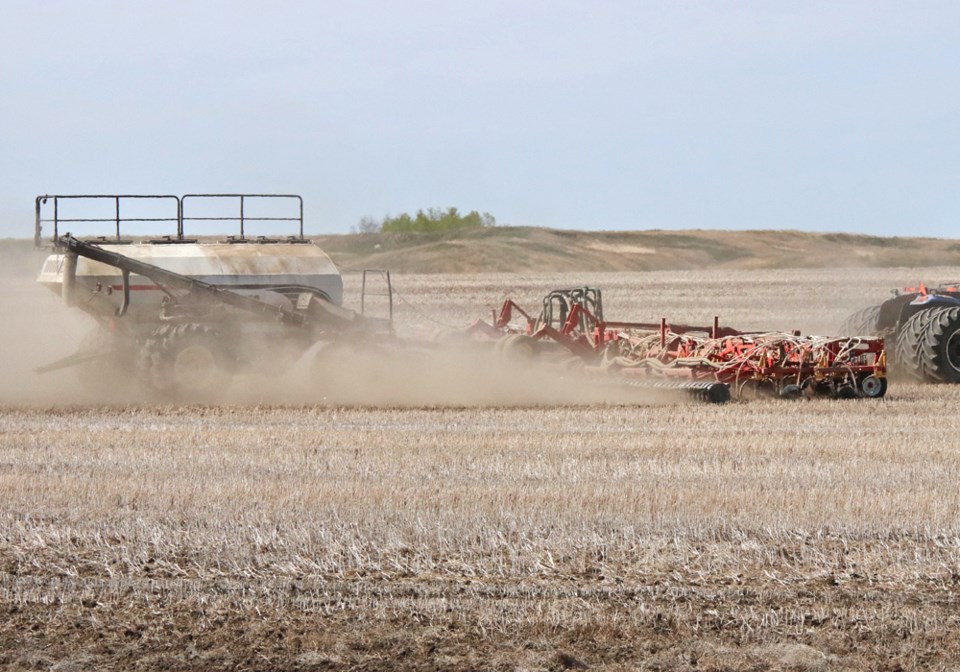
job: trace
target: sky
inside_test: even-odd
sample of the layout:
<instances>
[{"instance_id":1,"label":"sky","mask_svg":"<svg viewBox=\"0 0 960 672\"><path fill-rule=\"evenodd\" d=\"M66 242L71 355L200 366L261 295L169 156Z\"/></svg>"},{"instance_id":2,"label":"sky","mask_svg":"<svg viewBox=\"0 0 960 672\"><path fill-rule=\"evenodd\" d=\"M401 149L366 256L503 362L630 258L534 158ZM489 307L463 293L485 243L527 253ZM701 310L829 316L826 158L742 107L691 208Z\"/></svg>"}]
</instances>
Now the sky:
<instances>
[{"instance_id":1,"label":"sky","mask_svg":"<svg viewBox=\"0 0 960 672\"><path fill-rule=\"evenodd\" d=\"M248 192L303 194L307 233L345 233L361 219L437 207L490 212L500 224L588 230L681 229L779 229L957 237L960 204L960 2L655 0L535 1L215 1L0 0L0 237L30 237L33 229L33 198L39 194Z\"/></svg>"}]
</instances>

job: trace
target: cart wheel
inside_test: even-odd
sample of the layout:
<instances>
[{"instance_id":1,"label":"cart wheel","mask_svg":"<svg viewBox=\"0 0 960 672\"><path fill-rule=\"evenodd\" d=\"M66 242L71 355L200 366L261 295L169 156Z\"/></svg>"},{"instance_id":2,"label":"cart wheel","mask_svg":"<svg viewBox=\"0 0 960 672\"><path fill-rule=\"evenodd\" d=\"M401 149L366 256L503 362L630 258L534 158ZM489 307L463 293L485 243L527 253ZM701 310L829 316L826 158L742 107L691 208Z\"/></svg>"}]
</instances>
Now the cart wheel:
<instances>
[{"instance_id":1,"label":"cart wheel","mask_svg":"<svg viewBox=\"0 0 960 672\"><path fill-rule=\"evenodd\" d=\"M860 389L864 397L871 398L880 398L884 397L887 390L887 379L871 375L864 378L860 384Z\"/></svg>"},{"instance_id":2,"label":"cart wheel","mask_svg":"<svg viewBox=\"0 0 960 672\"><path fill-rule=\"evenodd\" d=\"M192 401L206 400L214 397L225 389L233 366L224 339L209 326L191 323L172 326L164 326L155 331L145 343L140 356L140 372L147 385L165 397L179 400Z\"/></svg>"}]
</instances>

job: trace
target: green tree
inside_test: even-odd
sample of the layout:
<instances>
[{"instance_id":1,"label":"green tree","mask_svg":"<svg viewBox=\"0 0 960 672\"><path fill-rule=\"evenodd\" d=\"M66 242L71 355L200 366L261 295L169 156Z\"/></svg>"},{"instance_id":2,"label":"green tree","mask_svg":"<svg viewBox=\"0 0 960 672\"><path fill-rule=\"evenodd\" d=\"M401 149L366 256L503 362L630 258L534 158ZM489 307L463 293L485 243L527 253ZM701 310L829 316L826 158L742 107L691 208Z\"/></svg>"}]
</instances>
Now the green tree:
<instances>
[{"instance_id":1,"label":"green tree","mask_svg":"<svg viewBox=\"0 0 960 672\"><path fill-rule=\"evenodd\" d=\"M472 211L466 214L461 214L456 207L450 207L445 210L434 208L419 211L413 216L406 213L396 216L386 216L380 224L380 230L384 232L442 232L466 229L471 229L495 226L496 220L491 214Z\"/></svg>"}]
</instances>

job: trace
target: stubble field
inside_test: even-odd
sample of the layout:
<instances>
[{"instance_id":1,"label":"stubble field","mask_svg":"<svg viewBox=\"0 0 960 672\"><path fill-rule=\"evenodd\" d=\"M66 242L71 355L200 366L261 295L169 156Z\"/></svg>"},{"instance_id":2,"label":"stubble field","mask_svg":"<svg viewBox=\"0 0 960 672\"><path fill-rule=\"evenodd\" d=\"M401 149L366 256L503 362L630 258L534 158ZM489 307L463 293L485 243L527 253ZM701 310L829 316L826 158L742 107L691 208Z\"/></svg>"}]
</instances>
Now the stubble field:
<instances>
[{"instance_id":1,"label":"stubble field","mask_svg":"<svg viewBox=\"0 0 960 672\"><path fill-rule=\"evenodd\" d=\"M503 404L426 389L370 407L277 392L278 386L244 379L227 404L183 407L134 403L104 405L83 396L69 372L38 379L31 367L70 353L86 324L20 277L2 278L4 303L0 445L0 665L12 669L584 669L717 670L951 669L960 658L960 495L956 484L960 455L959 388L893 384L885 401L750 401L715 407L655 398L639 404L596 404L524 383L525 370L504 377ZM609 318L708 322L715 313L730 326L829 332L849 313L903 283L960 278L960 268L930 269L700 272L573 275L398 275L398 328L408 335L464 324L510 296L532 306L553 286L601 285Z\"/></svg>"}]
</instances>

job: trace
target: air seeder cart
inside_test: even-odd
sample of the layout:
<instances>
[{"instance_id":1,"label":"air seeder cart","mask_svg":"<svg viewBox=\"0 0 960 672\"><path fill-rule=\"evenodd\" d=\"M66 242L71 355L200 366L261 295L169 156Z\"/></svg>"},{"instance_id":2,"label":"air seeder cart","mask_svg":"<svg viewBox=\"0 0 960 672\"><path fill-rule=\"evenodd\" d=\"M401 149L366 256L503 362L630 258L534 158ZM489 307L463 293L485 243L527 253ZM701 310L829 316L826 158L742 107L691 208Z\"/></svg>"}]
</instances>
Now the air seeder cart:
<instances>
[{"instance_id":1,"label":"air seeder cart","mask_svg":"<svg viewBox=\"0 0 960 672\"><path fill-rule=\"evenodd\" d=\"M220 389L231 374L241 372L271 373L286 370L314 346L342 337L361 342L392 337L391 319L375 318L342 308L343 277L328 256L303 234L303 201L298 195L226 194L192 194L188 195L42 196L36 199L35 243L41 245L45 225L51 227L54 252L44 263L38 281L62 295L65 304L78 307L96 319L99 325L87 338L79 353L44 368L50 370L78 365L86 383L128 381L170 397L202 398ZM236 235L205 239L188 235L189 225L212 221L237 226ZM109 203L113 217L64 217L65 205L85 205ZM145 222L172 228L170 235L138 239L124 234L126 225ZM251 236L248 229L263 222L291 224L295 232L285 237ZM112 228L110 235L83 239L64 232L64 228L92 222ZM286 206L268 214L250 215L251 203L264 212L263 203ZM126 216L147 201L155 217ZM389 272L377 275L390 288ZM193 208L204 214L193 216Z\"/></svg>"}]
</instances>

